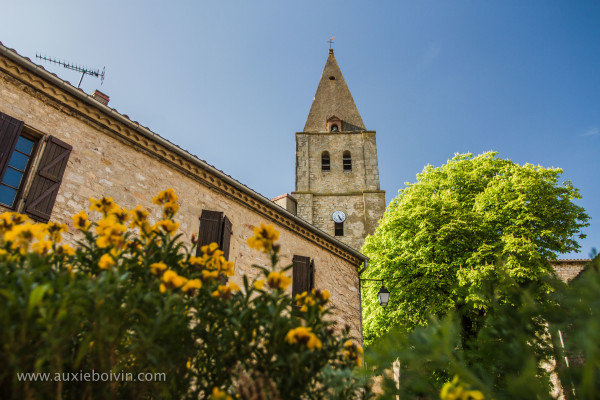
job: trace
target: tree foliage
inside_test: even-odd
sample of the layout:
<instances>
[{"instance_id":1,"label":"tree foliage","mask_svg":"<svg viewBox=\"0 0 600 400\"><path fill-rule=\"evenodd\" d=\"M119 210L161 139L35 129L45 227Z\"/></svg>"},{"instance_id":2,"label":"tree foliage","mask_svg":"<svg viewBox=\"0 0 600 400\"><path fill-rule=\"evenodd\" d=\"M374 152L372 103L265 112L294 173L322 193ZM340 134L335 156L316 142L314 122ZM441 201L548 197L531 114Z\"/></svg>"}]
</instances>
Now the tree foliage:
<instances>
[{"instance_id":1,"label":"tree foliage","mask_svg":"<svg viewBox=\"0 0 600 400\"><path fill-rule=\"evenodd\" d=\"M557 278L545 277L544 283L552 287L554 291L542 295L546 301L539 301L534 294L540 282L532 282L524 287L515 284L506 276L496 283L511 302L489 293L492 306L485 316L485 322L477 335L468 339L465 344L461 334L460 316L454 311L441 318L432 318L427 327L418 327L408 333L401 330L391 330L366 351L366 363L385 378L382 383L384 393L379 399L414 398L439 398L444 400L503 399L596 399L600 390L600 343L597 339L600 328L600 256L596 257L568 286ZM400 386L385 372L395 363L400 366ZM489 286L490 291L498 293L497 288Z\"/></svg>"},{"instance_id":2,"label":"tree foliage","mask_svg":"<svg viewBox=\"0 0 600 400\"><path fill-rule=\"evenodd\" d=\"M506 275L518 285L539 280L553 270L550 263L559 254L578 250L577 236L581 228L587 226L588 215L572 201L581 197L569 181L559 184L562 169L530 165L522 165L497 157L497 153L489 152L475 157L471 154L457 155L441 167L426 166L417 177L417 183L408 184L389 205L374 235L367 237L363 251L371 260L365 277L383 278L391 294L389 306L383 310L376 302L375 288L368 288L363 295L365 343L370 343L394 325L399 324L409 329L427 323L429 316L443 316L453 309L461 314L465 334L475 334L482 316L491 300L484 295L485 287Z\"/></svg>"}]
</instances>

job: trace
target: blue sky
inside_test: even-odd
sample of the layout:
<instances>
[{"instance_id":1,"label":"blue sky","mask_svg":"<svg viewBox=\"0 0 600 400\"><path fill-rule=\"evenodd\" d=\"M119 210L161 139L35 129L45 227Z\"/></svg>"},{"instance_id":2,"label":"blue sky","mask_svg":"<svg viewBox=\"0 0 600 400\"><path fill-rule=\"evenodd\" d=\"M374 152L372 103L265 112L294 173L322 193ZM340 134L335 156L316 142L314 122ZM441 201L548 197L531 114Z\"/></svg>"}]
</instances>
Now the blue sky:
<instances>
[{"instance_id":1,"label":"blue sky","mask_svg":"<svg viewBox=\"0 0 600 400\"><path fill-rule=\"evenodd\" d=\"M381 184L389 201L428 164L440 166L456 153L494 151L516 162L563 168L563 180L571 180L584 197L578 201L592 218L580 253L562 257L586 258L592 247L600 248L600 156L600 1L425 1L205 1L11 1L3 3L0 42L35 61L36 52L96 68L107 67L103 86L98 79L85 77L81 88L90 94L96 87L111 97L110 106L208 162L269 198L294 190L295 149L294 132L302 130L327 56L328 38L335 36L335 54L368 130L377 130ZM44 63L44 68L77 85L79 74Z\"/></svg>"}]
</instances>

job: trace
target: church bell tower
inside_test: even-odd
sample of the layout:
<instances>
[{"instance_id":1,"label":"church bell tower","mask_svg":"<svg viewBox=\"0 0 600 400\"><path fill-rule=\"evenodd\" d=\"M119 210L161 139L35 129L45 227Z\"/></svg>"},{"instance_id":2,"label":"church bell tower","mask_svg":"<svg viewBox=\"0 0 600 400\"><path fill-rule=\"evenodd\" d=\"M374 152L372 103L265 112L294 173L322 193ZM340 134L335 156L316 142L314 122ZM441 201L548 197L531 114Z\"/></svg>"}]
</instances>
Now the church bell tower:
<instances>
[{"instance_id":1,"label":"church bell tower","mask_svg":"<svg viewBox=\"0 0 600 400\"><path fill-rule=\"evenodd\" d=\"M359 251L367 235L373 233L385 209L385 191L380 190L379 175L376 142L376 132L367 130L365 126L333 53L333 49L329 49L328 57L303 132L296 132L296 178L295 191L291 194L297 201L297 215L303 219Z\"/></svg>"}]
</instances>

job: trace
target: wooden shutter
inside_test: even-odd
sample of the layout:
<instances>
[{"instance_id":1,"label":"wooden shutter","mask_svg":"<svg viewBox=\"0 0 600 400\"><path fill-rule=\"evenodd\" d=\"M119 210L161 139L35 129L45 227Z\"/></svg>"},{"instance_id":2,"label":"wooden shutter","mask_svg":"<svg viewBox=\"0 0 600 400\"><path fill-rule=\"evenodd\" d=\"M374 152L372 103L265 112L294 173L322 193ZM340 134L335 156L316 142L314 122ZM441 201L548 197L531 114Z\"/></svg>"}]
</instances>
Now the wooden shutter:
<instances>
[{"instance_id":1,"label":"wooden shutter","mask_svg":"<svg viewBox=\"0 0 600 400\"><path fill-rule=\"evenodd\" d=\"M222 225L222 234L220 246L221 249L224 253L225 260L229 260L230 243L231 239L232 231L232 224L230 220L224 215Z\"/></svg>"},{"instance_id":2,"label":"wooden shutter","mask_svg":"<svg viewBox=\"0 0 600 400\"><path fill-rule=\"evenodd\" d=\"M16 145L19 136L22 130L24 123L0 112L0 179L4 176L10 157Z\"/></svg>"},{"instance_id":3,"label":"wooden shutter","mask_svg":"<svg viewBox=\"0 0 600 400\"><path fill-rule=\"evenodd\" d=\"M200 248L205 245L215 242L220 245L221 244L222 230L222 225L223 213L221 212L207 210L203 210L200 219L200 223L198 239L198 245L196 254L200 256Z\"/></svg>"},{"instance_id":4,"label":"wooden shutter","mask_svg":"<svg viewBox=\"0 0 600 400\"><path fill-rule=\"evenodd\" d=\"M25 213L37 221L47 222L50 218L52 210L72 148L73 147L54 137L50 136L48 140L38 168L29 191L25 205Z\"/></svg>"},{"instance_id":5,"label":"wooden shutter","mask_svg":"<svg viewBox=\"0 0 600 400\"><path fill-rule=\"evenodd\" d=\"M292 290L292 298L295 298L295 296L311 289L310 284L311 279L310 268L310 259L309 257L294 255L293 258Z\"/></svg>"},{"instance_id":6,"label":"wooden shutter","mask_svg":"<svg viewBox=\"0 0 600 400\"><path fill-rule=\"evenodd\" d=\"M314 277L315 273L314 268L314 261L312 260L310 261L309 272L309 289L311 290L315 288L314 281Z\"/></svg>"}]
</instances>

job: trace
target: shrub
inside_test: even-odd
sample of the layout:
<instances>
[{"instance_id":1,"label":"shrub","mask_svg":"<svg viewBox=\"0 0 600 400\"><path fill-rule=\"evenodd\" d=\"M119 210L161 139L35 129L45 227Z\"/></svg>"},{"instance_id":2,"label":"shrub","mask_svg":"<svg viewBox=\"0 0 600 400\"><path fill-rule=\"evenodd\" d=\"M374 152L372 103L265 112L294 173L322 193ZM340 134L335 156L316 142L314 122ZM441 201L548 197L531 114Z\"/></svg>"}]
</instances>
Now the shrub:
<instances>
[{"instance_id":1,"label":"shrub","mask_svg":"<svg viewBox=\"0 0 600 400\"><path fill-rule=\"evenodd\" d=\"M459 313L450 313L441 319L432 317L427 327L419 327L408 333L406 327L400 327L384 336L368 349L366 358L369 365L374 366L379 374L396 362L400 362L400 386L387 375L382 384L386 394L380 398L394 399L397 395L410 398L475 399L554 399L561 391L564 399L596 399L600 390L600 343L597 338L600 327L600 256L596 256L580 275L568 285L549 277L539 284L554 289L542 299L535 294L540 292L535 282L527 286L519 285L506 276L480 293L489 300L490 307L482 318L482 325L476 336L465 341L461 333L461 322Z\"/></svg>"},{"instance_id":2,"label":"shrub","mask_svg":"<svg viewBox=\"0 0 600 400\"><path fill-rule=\"evenodd\" d=\"M354 370L361 362L362 350L349 337L349 328L339 329L326 317L332 312L327 291L312 291L292 300L285 290L292 280L285 273L291 266L279 268L277 233L271 226L256 227L248 244L264 253L269 261L268 267L260 266L259 278L251 282L244 276L242 288L226 279L233 275L234 266L214 244L202 247L198 257L182 242L175 216L178 210L177 197L170 188L154 198L153 202L162 208L163 219L151 225L145 208L124 209L108 198L92 199L90 208L102 217L94 223L83 210L73 217L74 225L82 234L75 248L60 242L67 226L53 222L46 224L32 223L23 215L8 212L0 216L0 392L3 398L109 399L116 398L237 398L247 399L354 398L369 396L365 381L355 375Z\"/></svg>"}]
</instances>

